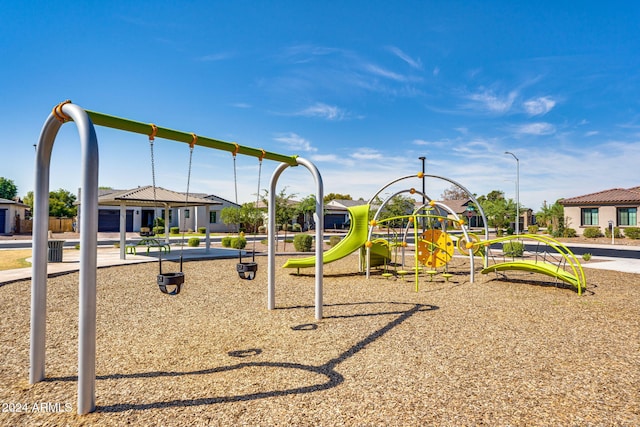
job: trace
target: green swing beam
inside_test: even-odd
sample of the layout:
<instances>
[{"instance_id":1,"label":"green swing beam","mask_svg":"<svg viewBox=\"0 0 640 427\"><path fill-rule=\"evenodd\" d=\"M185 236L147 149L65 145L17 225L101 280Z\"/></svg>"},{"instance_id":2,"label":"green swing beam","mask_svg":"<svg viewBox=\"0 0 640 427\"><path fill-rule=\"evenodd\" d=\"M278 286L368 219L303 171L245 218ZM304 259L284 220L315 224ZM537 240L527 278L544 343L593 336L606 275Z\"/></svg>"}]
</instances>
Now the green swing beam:
<instances>
[{"instance_id":1,"label":"green swing beam","mask_svg":"<svg viewBox=\"0 0 640 427\"><path fill-rule=\"evenodd\" d=\"M233 153L246 155L285 163L291 166L297 166L297 155L289 156L237 144L198 135L195 145L226 151ZM93 123L95 125L117 129L145 135L152 135L153 129L150 123L144 123L89 110L85 110ZM195 138L192 133L184 132L161 127L156 125L157 129L155 137L191 144Z\"/></svg>"}]
</instances>

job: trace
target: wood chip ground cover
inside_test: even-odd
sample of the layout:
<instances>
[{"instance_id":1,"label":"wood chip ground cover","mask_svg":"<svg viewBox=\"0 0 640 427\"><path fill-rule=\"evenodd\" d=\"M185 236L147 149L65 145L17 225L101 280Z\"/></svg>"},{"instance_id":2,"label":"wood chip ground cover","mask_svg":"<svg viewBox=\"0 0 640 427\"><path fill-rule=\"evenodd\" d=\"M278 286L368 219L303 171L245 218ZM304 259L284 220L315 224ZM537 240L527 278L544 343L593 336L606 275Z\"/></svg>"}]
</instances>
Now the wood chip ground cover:
<instances>
[{"instance_id":1,"label":"wood chip ground cover","mask_svg":"<svg viewBox=\"0 0 640 427\"><path fill-rule=\"evenodd\" d=\"M476 283L469 283L468 267L454 260L454 276L449 283L437 275L432 283L424 276L416 293L412 280L383 279L377 272L368 280L357 274L357 257L351 257L325 266L324 320L314 320L314 279L312 274L294 275L295 271L277 269L276 311L266 310L267 286L266 259L260 259L260 271L253 282L238 279L234 260L185 262L186 284L181 294L170 298L157 291L155 264L98 269L97 412L82 416L76 415L78 273L48 279L46 382L28 385L29 351L30 281L19 281L0 287L0 352L3 362L0 368L0 425L323 425L640 425L640 276L603 270L587 270L588 291L580 298L574 290L548 282L548 277L521 272L508 273L507 277L476 274ZM26 411L16 412L17 403L29 405ZM47 403L44 412L33 404Z\"/></svg>"}]
</instances>

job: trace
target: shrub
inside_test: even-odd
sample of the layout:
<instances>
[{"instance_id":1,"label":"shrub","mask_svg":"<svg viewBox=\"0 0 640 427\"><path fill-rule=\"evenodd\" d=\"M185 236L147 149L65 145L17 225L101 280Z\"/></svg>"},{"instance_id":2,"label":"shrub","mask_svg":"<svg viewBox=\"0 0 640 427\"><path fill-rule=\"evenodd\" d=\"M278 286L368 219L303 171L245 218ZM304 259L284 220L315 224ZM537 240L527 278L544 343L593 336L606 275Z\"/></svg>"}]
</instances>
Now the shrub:
<instances>
[{"instance_id":1,"label":"shrub","mask_svg":"<svg viewBox=\"0 0 640 427\"><path fill-rule=\"evenodd\" d=\"M583 236L587 238L595 238L602 237L603 235L598 227L588 227L584 229Z\"/></svg>"},{"instance_id":2,"label":"shrub","mask_svg":"<svg viewBox=\"0 0 640 427\"><path fill-rule=\"evenodd\" d=\"M623 238L623 236L619 227L614 227L614 238ZM607 226L604 233L606 238L611 238L611 232Z\"/></svg>"},{"instance_id":3,"label":"shrub","mask_svg":"<svg viewBox=\"0 0 640 427\"><path fill-rule=\"evenodd\" d=\"M267 227L263 225L262 225L258 227L258 233L261 234L266 234L267 232Z\"/></svg>"},{"instance_id":4,"label":"shrub","mask_svg":"<svg viewBox=\"0 0 640 427\"><path fill-rule=\"evenodd\" d=\"M228 236L221 238L221 243L223 247L228 248L232 247L231 246L232 237Z\"/></svg>"},{"instance_id":5,"label":"shrub","mask_svg":"<svg viewBox=\"0 0 640 427\"><path fill-rule=\"evenodd\" d=\"M175 235L179 234L179 227L170 227L170 234Z\"/></svg>"},{"instance_id":6,"label":"shrub","mask_svg":"<svg viewBox=\"0 0 640 427\"><path fill-rule=\"evenodd\" d=\"M640 228L638 227L629 227L624 229L624 235L629 238L632 239L640 239Z\"/></svg>"},{"instance_id":7,"label":"shrub","mask_svg":"<svg viewBox=\"0 0 640 427\"><path fill-rule=\"evenodd\" d=\"M514 233L514 229L512 227L508 227L506 231L506 234L509 235L513 235Z\"/></svg>"},{"instance_id":8,"label":"shrub","mask_svg":"<svg viewBox=\"0 0 640 427\"><path fill-rule=\"evenodd\" d=\"M246 243L247 243L246 239L243 237L238 237L236 238L232 238L231 241L231 246L235 249L242 249L246 247Z\"/></svg>"},{"instance_id":9,"label":"shrub","mask_svg":"<svg viewBox=\"0 0 640 427\"><path fill-rule=\"evenodd\" d=\"M293 243L296 250L302 252L307 252L311 251L313 240L312 236L308 234L299 234L294 237Z\"/></svg>"},{"instance_id":10,"label":"shrub","mask_svg":"<svg viewBox=\"0 0 640 427\"><path fill-rule=\"evenodd\" d=\"M157 226L153 228L154 234L163 234L165 231L164 226Z\"/></svg>"},{"instance_id":11,"label":"shrub","mask_svg":"<svg viewBox=\"0 0 640 427\"><path fill-rule=\"evenodd\" d=\"M284 231L291 231L293 230L293 226L290 224L283 224L281 228Z\"/></svg>"},{"instance_id":12,"label":"shrub","mask_svg":"<svg viewBox=\"0 0 640 427\"><path fill-rule=\"evenodd\" d=\"M329 240L329 244L330 246L334 246L341 241L341 237L339 236L337 236L333 235L335 236L330 236Z\"/></svg>"},{"instance_id":13,"label":"shrub","mask_svg":"<svg viewBox=\"0 0 640 427\"><path fill-rule=\"evenodd\" d=\"M536 225L530 225L528 228L528 233L533 234L537 234L539 230L539 227Z\"/></svg>"},{"instance_id":14,"label":"shrub","mask_svg":"<svg viewBox=\"0 0 640 427\"><path fill-rule=\"evenodd\" d=\"M300 232L302 231L302 227L299 223L295 223L294 225L293 223L293 231L296 232Z\"/></svg>"},{"instance_id":15,"label":"shrub","mask_svg":"<svg viewBox=\"0 0 640 427\"><path fill-rule=\"evenodd\" d=\"M201 234L206 234L207 228L205 227L198 227L198 233Z\"/></svg>"},{"instance_id":16,"label":"shrub","mask_svg":"<svg viewBox=\"0 0 640 427\"><path fill-rule=\"evenodd\" d=\"M188 239L188 246L191 247L198 247L200 244L200 239L197 237L193 237Z\"/></svg>"},{"instance_id":17,"label":"shrub","mask_svg":"<svg viewBox=\"0 0 640 427\"><path fill-rule=\"evenodd\" d=\"M563 233L563 237L567 238L576 237L577 235L577 233L575 229L571 228L565 228Z\"/></svg>"},{"instance_id":18,"label":"shrub","mask_svg":"<svg viewBox=\"0 0 640 427\"><path fill-rule=\"evenodd\" d=\"M522 257L524 252L524 244L521 242L517 242L514 241L510 242L503 242L503 252L505 256Z\"/></svg>"},{"instance_id":19,"label":"shrub","mask_svg":"<svg viewBox=\"0 0 640 427\"><path fill-rule=\"evenodd\" d=\"M591 259L592 255L591 253L584 253L582 256L583 260L585 261L589 261Z\"/></svg>"}]
</instances>

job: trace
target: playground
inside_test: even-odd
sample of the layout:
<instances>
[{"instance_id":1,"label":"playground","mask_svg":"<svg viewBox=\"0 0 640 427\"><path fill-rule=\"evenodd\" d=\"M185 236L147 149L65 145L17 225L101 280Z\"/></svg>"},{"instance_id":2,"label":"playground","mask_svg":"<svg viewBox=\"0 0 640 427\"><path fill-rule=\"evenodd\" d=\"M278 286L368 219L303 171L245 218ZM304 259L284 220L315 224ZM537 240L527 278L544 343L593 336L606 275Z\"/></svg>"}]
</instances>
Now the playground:
<instances>
[{"instance_id":1,"label":"playground","mask_svg":"<svg viewBox=\"0 0 640 427\"><path fill-rule=\"evenodd\" d=\"M325 266L324 319L314 321L314 270L296 276L293 270L278 268L278 306L270 312L265 306L267 275L259 273L253 281L241 280L235 272L236 260L190 261L183 264L189 285L177 296L171 298L159 292L155 280L155 263L97 269L97 294L96 411L85 415L76 414L79 273L73 273L48 279L47 379L34 385L28 385L30 281L18 281L0 287L2 318L0 398L4 405L0 420L4 425L282 425L634 425L640 423L640 338L637 275L604 271L590 271L588 288L580 298L573 290L545 281L546 276L514 271L506 281L493 274L478 274L474 283L469 282L468 265L456 256L449 265L453 276L448 282L438 276L415 292L413 280L387 280L375 269L368 281L354 270L359 257L354 254Z\"/></svg>"},{"instance_id":2,"label":"playground","mask_svg":"<svg viewBox=\"0 0 640 427\"><path fill-rule=\"evenodd\" d=\"M545 418L552 424L629 423L638 422L638 339L638 303L632 296L632 274L611 280L602 271L587 280L579 261L565 245L548 237L525 235L489 239L486 225L480 234L472 234L463 219L446 204L430 199L424 189L425 178L444 180L465 191L487 225L486 216L470 191L449 178L421 173L394 178L365 205L349 208L351 227L344 239L325 251L322 215L315 215L315 256L278 255L274 237L267 240L267 256L221 260L190 260L182 242L178 251L158 250L156 263L97 268L97 140L94 124L145 135L149 142L153 195L151 206L157 206L153 147L155 137L189 144L189 162L183 207L197 205L189 196L192 154L196 145L231 153L234 164L237 153L258 158L260 170L263 159L280 162L270 177L267 236L275 236L275 195L279 177L288 167L302 165L315 181L316 212L323 212L323 184L319 170L308 160L83 109L67 101L55 106L45 123L36 152L36 190L34 194L33 265L31 282L19 280L1 286L6 363L0 372L0 395L9 424L109 424L386 425L393 419L401 425L436 424L534 424ZM47 277L47 216L51 151L59 126L74 120L83 148L79 272ZM423 204L412 213L391 219L378 217L386 203L403 192L422 197ZM386 198L369 219L373 200L396 183L422 180L422 193L409 184ZM125 204L120 205L120 261L126 261ZM516 255L516 239L530 240ZM210 235L206 230L205 253L210 253ZM390 221L401 225L391 232ZM386 227L386 238L378 233Z\"/></svg>"}]
</instances>

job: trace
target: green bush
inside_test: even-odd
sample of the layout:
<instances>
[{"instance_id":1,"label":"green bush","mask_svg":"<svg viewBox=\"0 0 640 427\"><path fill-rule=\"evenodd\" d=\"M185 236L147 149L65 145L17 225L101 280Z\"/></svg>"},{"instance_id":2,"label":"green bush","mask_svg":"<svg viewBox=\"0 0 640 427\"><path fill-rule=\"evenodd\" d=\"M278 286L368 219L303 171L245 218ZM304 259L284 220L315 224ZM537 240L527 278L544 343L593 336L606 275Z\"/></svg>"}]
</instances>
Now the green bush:
<instances>
[{"instance_id":1,"label":"green bush","mask_svg":"<svg viewBox=\"0 0 640 427\"><path fill-rule=\"evenodd\" d=\"M299 234L294 237L293 243L296 251L303 252L307 252L311 251L312 246L313 242L313 236L306 234Z\"/></svg>"},{"instance_id":2,"label":"green bush","mask_svg":"<svg viewBox=\"0 0 640 427\"><path fill-rule=\"evenodd\" d=\"M164 226L155 226L153 230L154 234L163 234L165 231Z\"/></svg>"},{"instance_id":3,"label":"green bush","mask_svg":"<svg viewBox=\"0 0 640 427\"><path fill-rule=\"evenodd\" d=\"M282 231L291 231L293 230L293 226L290 224L283 224L281 228Z\"/></svg>"},{"instance_id":4,"label":"green bush","mask_svg":"<svg viewBox=\"0 0 640 427\"><path fill-rule=\"evenodd\" d=\"M603 237L603 235L598 227L586 227L583 232L583 236L587 238L594 238Z\"/></svg>"},{"instance_id":5,"label":"green bush","mask_svg":"<svg viewBox=\"0 0 640 427\"><path fill-rule=\"evenodd\" d=\"M614 227L614 237L617 238L623 238L623 235L619 227ZM608 227L606 228L605 229L605 237L610 238L611 238L611 232Z\"/></svg>"},{"instance_id":6,"label":"green bush","mask_svg":"<svg viewBox=\"0 0 640 427\"><path fill-rule=\"evenodd\" d=\"M294 225L293 223L293 228L292 228L294 232L300 232L302 231L302 227L299 223L295 223Z\"/></svg>"},{"instance_id":7,"label":"green bush","mask_svg":"<svg viewBox=\"0 0 640 427\"><path fill-rule=\"evenodd\" d=\"M228 236L221 238L221 243L223 247L228 248L232 247L231 246L232 237Z\"/></svg>"},{"instance_id":8,"label":"green bush","mask_svg":"<svg viewBox=\"0 0 640 427\"><path fill-rule=\"evenodd\" d=\"M506 231L506 234L509 235L513 235L514 233L514 229L510 227L508 227Z\"/></svg>"},{"instance_id":9,"label":"green bush","mask_svg":"<svg viewBox=\"0 0 640 427\"><path fill-rule=\"evenodd\" d=\"M198 247L200 244L200 239L197 237L193 237L188 239L188 246L191 247Z\"/></svg>"},{"instance_id":10,"label":"green bush","mask_svg":"<svg viewBox=\"0 0 640 427\"><path fill-rule=\"evenodd\" d=\"M170 234L175 235L179 234L180 230L179 232L179 227L170 227Z\"/></svg>"},{"instance_id":11,"label":"green bush","mask_svg":"<svg viewBox=\"0 0 640 427\"><path fill-rule=\"evenodd\" d=\"M528 233L531 234L537 234L539 230L539 227L536 225L530 225L528 228Z\"/></svg>"},{"instance_id":12,"label":"green bush","mask_svg":"<svg viewBox=\"0 0 640 427\"><path fill-rule=\"evenodd\" d=\"M522 257L524 252L524 244L521 242L517 242L514 241L510 242L503 242L503 252L505 256Z\"/></svg>"},{"instance_id":13,"label":"green bush","mask_svg":"<svg viewBox=\"0 0 640 427\"><path fill-rule=\"evenodd\" d=\"M242 249L246 247L247 242L245 238L243 237L239 237L235 238L231 238L231 247L235 249Z\"/></svg>"},{"instance_id":14,"label":"green bush","mask_svg":"<svg viewBox=\"0 0 640 427\"><path fill-rule=\"evenodd\" d=\"M261 234L266 234L267 232L267 227L263 225L262 225L258 227L258 233Z\"/></svg>"},{"instance_id":15,"label":"green bush","mask_svg":"<svg viewBox=\"0 0 640 427\"><path fill-rule=\"evenodd\" d=\"M198 227L198 233L201 234L206 234L207 228L205 227Z\"/></svg>"},{"instance_id":16,"label":"green bush","mask_svg":"<svg viewBox=\"0 0 640 427\"><path fill-rule=\"evenodd\" d=\"M591 253L584 253L582 256L583 260L585 261L589 261L591 259L592 255Z\"/></svg>"},{"instance_id":17,"label":"green bush","mask_svg":"<svg viewBox=\"0 0 640 427\"><path fill-rule=\"evenodd\" d=\"M563 233L563 237L567 238L576 237L577 235L577 233L575 229L571 228L565 228Z\"/></svg>"},{"instance_id":18,"label":"green bush","mask_svg":"<svg viewBox=\"0 0 640 427\"><path fill-rule=\"evenodd\" d=\"M341 237L339 236L337 236L333 235L335 236L330 236L329 240L329 244L330 246L334 246L341 241Z\"/></svg>"},{"instance_id":19,"label":"green bush","mask_svg":"<svg viewBox=\"0 0 640 427\"><path fill-rule=\"evenodd\" d=\"M624 234L627 238L634 239L640 239L640 228L638 227L629 227L624 229Z\"/></svg>"}]
</instances>

